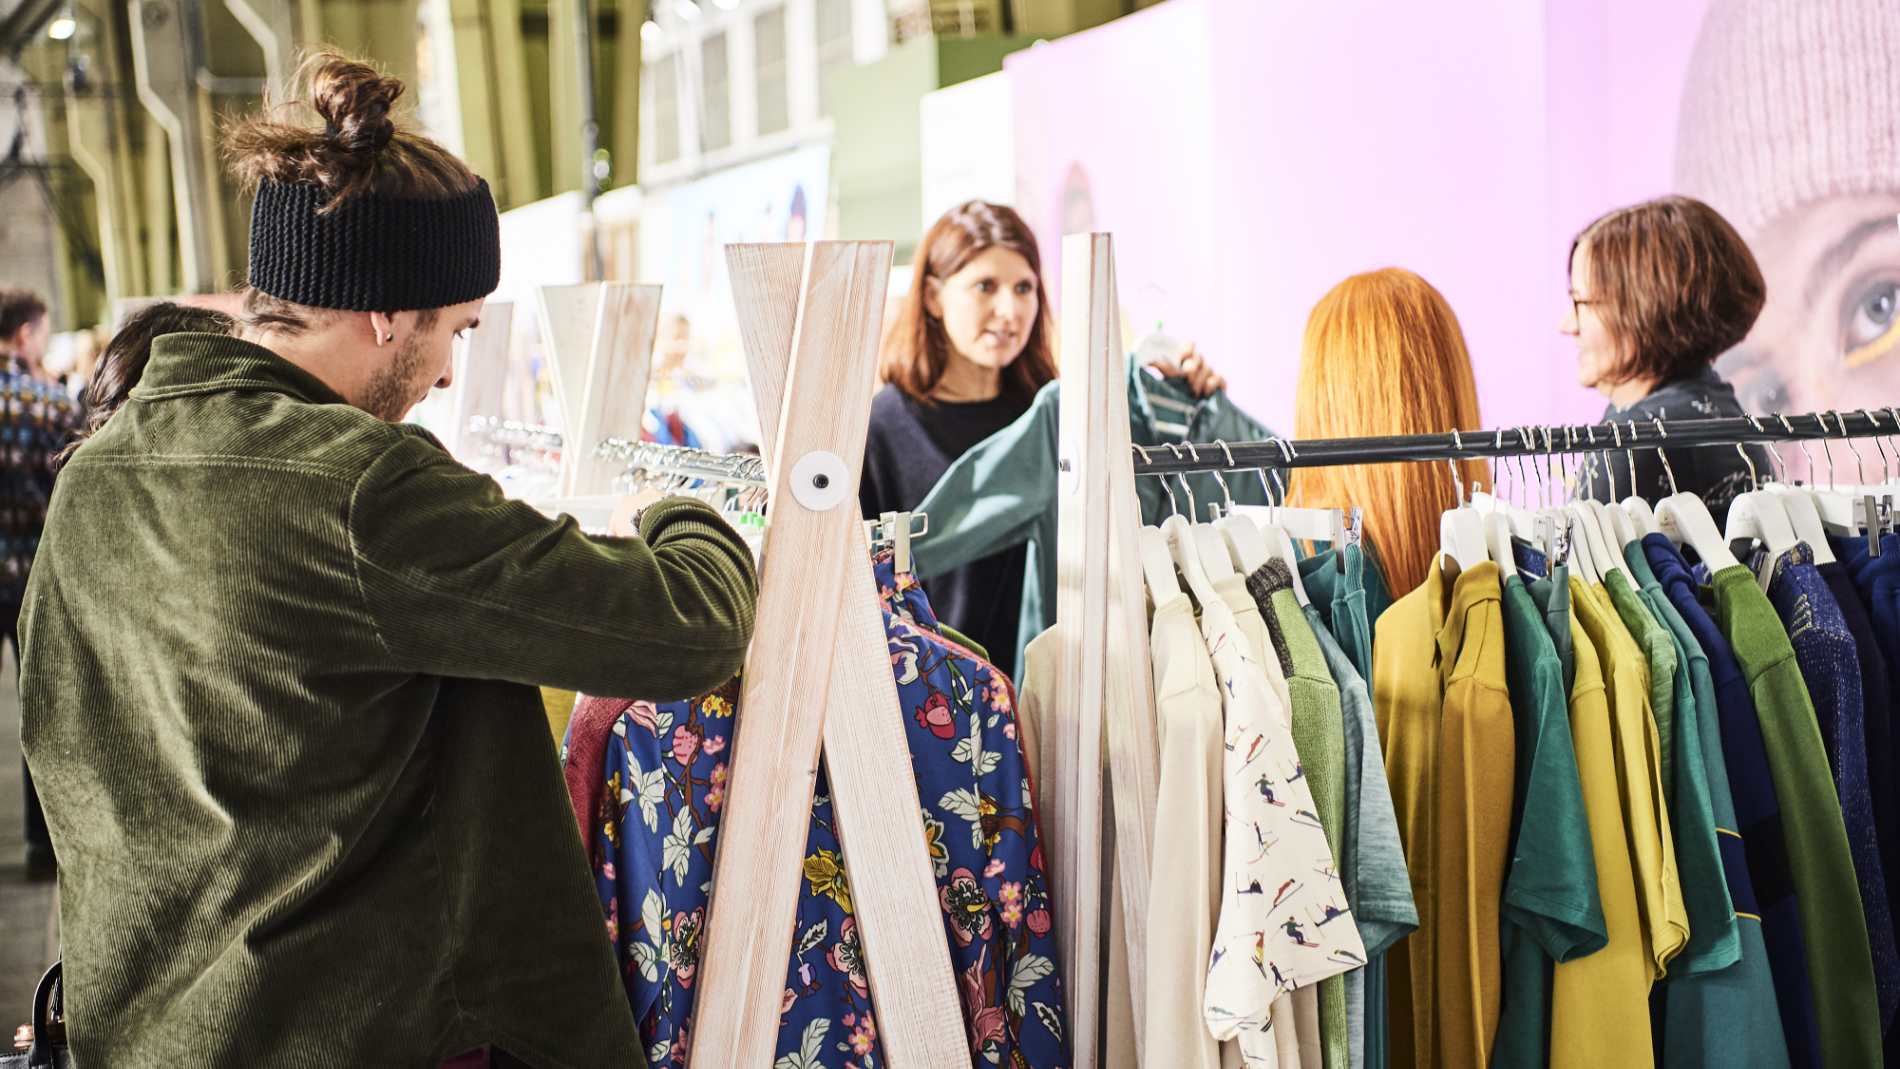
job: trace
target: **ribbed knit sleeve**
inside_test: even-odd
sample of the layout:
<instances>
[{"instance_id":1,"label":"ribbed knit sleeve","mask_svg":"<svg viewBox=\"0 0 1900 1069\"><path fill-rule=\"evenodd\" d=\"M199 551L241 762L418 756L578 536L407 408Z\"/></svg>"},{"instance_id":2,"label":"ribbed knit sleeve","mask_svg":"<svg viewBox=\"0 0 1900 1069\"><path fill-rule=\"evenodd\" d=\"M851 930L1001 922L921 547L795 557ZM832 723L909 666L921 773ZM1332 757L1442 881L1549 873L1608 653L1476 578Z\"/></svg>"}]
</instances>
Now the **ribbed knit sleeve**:
<instances>
[{"instance_id":1,"label":"ribbed knit sleeve","mask_svg":"<svg viewBox=\"0 0 1900 1069\"><path fill-rule=\"evenodd\" d=\"M725 682L741 666L753 629L758 583L747 545L712 509L693 499L668 499L650 507L642 518L643 538L589 537L568 517L553 522L525 503L505 499L491 478L467 470L424 437L406 437L368 467L352 493L349 526L361 595L385 649L398 666L419 673L498 679L577 690L596 695L662 701L689 698Z\"/></svg>"}]
</instances>

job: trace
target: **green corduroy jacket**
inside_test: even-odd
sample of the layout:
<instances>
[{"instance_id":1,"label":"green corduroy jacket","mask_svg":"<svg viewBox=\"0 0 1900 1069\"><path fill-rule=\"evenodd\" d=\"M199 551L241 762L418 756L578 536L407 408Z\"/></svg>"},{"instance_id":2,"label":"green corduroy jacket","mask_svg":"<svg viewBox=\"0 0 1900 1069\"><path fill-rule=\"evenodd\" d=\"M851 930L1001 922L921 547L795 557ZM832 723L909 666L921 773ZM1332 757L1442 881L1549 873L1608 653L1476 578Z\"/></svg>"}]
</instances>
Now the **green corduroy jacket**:
<instances>
[{"instance_id":1,"label":"green corduroy jacket","mask_svg":"<svg viewBox=\"0 0 1900 1069\"><path fill-rule=\"evenodd\" d=\"M538 1067L643 1066L644 1060L534 684L655 700L684 699L731 678L750 638L757 584L745 543L702 503L668 499L647 511L643 540L586 537L571 520L550 521L456 462L422 429L380 422L268 349L219 335L161 337L132 400L65 467L54 494L22 620L23 741L56 843L71 1043L81 1066L432 1066L447 1056L491 1042Z\"/></svg>"}]
</instances>

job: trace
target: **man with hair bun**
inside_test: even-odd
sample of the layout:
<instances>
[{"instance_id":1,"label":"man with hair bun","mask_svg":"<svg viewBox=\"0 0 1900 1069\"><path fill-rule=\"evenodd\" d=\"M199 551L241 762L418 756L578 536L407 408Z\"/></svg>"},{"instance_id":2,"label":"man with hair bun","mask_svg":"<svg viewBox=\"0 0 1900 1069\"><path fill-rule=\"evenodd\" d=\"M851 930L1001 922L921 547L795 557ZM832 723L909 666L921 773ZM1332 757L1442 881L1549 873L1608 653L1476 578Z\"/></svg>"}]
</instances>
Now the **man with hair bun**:
<instances>
[{"instance_id":1,"label":"man with hair bun","mask_svg":"<svg viewBox=\"0 0 1900 1069\"><path fill-rule=\"evenodd\" d=\"M498 216L486 184L448 151L392 120L402 83L337 54L317 53L298 72L315 123L255 117L226 135L231 168L254 192L249 280L235 334L175 333L156 338L139 384L63 468L22 619L23 740L59 853L66 1029L77 1064L229 1067L431 1066L479 1050L499 1065L640 1067L641 1051L535 684L647 700L681 700L724 683L740 666L753 627L756 581L747 544L701 501L673 497L646 508L636 537L597 538L504 497L494 482L457 464L425 430L397 422L435 385L449 385L452 338L474 325L499 276Z\"/></svg>"}]
</instances>

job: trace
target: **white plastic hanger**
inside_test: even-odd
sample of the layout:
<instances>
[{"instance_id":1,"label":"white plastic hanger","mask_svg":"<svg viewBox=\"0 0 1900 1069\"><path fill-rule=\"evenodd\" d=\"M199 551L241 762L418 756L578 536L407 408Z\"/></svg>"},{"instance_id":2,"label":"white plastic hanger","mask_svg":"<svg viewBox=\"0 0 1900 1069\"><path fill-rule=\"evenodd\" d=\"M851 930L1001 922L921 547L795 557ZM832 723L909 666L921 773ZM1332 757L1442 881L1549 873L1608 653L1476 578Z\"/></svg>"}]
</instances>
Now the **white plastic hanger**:
<instances>
[{"instance_id":1,"label":"white plastic hanger","mask_svg":"<svg viewBox=\"0 0 1900 1069\"><path fill-rule=\"evenodd\" d=\"M1501 578L1518 574L1518 568L1513 550L1510 525L1502 513L1494 512L1482 515L1486 544L1490 557L1502 571Z\"/></svg>"},{"instance_id":2,"label":"white plastic hanger","mask_svg":"<svg viewBox=\"0 0 1900 1069\"><path fill-rule=\"evenodd\" d=\"M1601 574L1597 565L1591 542L1586 533L1586 522L1574 505L1558 510L1569 533L1570 559L1573 568L1587 585L1593 586L1601 582Z\"/></svg>"},{"instance_id":3,"label":"white plastic hanger","mask_svg":"<svg viewBox=\"0 0 1900 1069\"><path fill-rule=\"evenodd\" d=\"M1766 488L1766 492L1773 493L1781 503L1792 526L1796 537L1810 547L1816 564L1832 563L1836 560L1829 545L1827 532L1811 496L1805 489L1782 483L1773 483Z\"/></svg>"},{"instance_id":4,"label":"white plastic hanger","mask_svg":"<svg viewBox=\"0 0 1900 1069\"><path fill-rule=\"evenodd\" d=\"M1593 500L1578 501L1573 507L1578 517L1578 527L1582 527L1584 540L1588 543L1591 559L1602 578L1623 571L1622 555L1612 548L1612 539L1605 534L1606 521L1601 511L1605 506Z\"/></svg>"},{"instance_id":5,"label":"white plastic hanger","mask_svg":"<svg viewBox=\"0 0 1900 1069\"><path fill-rule=\"evenodd\" d=\"M1458 506L1441 514L1441 551L1452 556L1457 561L1461 571L1469 569L1489 559L1485 543L1485 535L1480 514L1465 502L1460 473L1456 461L1449 461L1453 474Z\"/></svg>"},{"instance_id":6,"label":"white plastic hanger","mask_svg":"<svg viewBox=\"0 0 1900 1069\"><path fill-rule=\"evenodd\" d=\"M1152 600L1158 606L1169 598L1182 592L1166 537L1158 527L1142 526L1138 533L1138 549L1146 585Z\"/></svg>"},{"instance_id":7,"label":"white plastic hanger","mask_svg":"<svg viewBox=\"0 0 1900 1069\"><path fill-rule=\"evenodd\" d=\"M1276 547L1275 555L1281 559L1291 573L1291 585L1299 605L1305 607L1311 603L1305 591L1298 567L1298 558L1290 535L1280 525L1272 524L1261 532L1270 545Z\"/></svg>"},{"instance_id":8,"label":"white plastic hanger","mask_svg":"<svg viewBox=\"0 0 1900 1069\"><path fill-rule=\"evenodd\" d=\"M1243 574L1251 576L1273 555L1268 544L1253 521L1244 515L1229 515L1216 522L1214 526L1224 538L1234 562Z\"/></svg>"},{"instance_id":9,"label":"white plastic hanger","mask_svg":"<svg viewBox=\"0 0 1900 1069\"><path fill-rule=\"evenodd\" d=\"M1188 590L1203 607L1221 604L1220 598L1205 573L1193 535L1193 526L1183 517L1177 514L1168 517L1161 527L1173 563L1187 582Z\"/></svg>"},{"instance_id":10,"label":"white plastic hanger","mask_svg":"<svg viewBox=\"0 0 1900 1069\"><path fill-rule=\"evenodd\" d=\"M1706 506L1699 497L1688 493L1677 493L1657 503L1655 514L1662 532L1679 544L1686 543L1695 549L1712 574L1739 565L1722 533L1716 526Z\"/></svg>"},{"instance_id":11,"label":"white plastic hanger","mask_svg":"<svg viewBox=\"0 0 1900 1069\"><path fill-rule=\"evenodd\" d=\"M1647 501L1640 497L1632 496L1623 500L1622 507L1630 518L1636 529L1643 535L1661 533L1653 510Z\"/></svg>"}]
</instances>

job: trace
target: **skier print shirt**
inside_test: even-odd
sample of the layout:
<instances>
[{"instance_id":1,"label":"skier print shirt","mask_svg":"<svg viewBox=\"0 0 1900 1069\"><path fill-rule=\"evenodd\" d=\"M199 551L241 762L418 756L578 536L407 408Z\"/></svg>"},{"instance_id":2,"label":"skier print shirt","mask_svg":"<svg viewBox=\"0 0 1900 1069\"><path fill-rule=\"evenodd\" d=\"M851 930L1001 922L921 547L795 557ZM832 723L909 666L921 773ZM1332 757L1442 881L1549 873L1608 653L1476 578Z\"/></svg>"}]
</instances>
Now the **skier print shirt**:
<instances>
[{"instance_id":1,"label":"skier print shirt","mask_svg":"<svg viewBox=\"0 0 1900 1069\"><path fill-rule=\"evenodd\" d=\"M1204 1015L1216 1038L1237 1038L1248 1065L1278 1065L1270 1008L1276 996L1365 965L1365 948L1347 904L1339 870L1332 855L1291 732L1287 710L1278 703L1262 669L1233 615L1218 598L1204 599L1200 624L1224 703L1223 768L1227 806L1221 905L1209 970Z\"/></svg>"},{"instance_id":2,"label":"skier print shirt","mask_svg":"<svg viewBox=\"0 0 1900 1069\"><path fill-rule=\"evenodd\" d=\"M933 861L942 916L974 1064L1059 1069L1068 1064L1063 1004L1056 969L1052 918L1028 773L1019 746L1013 687L995 667L935 632L936 620L915 575L894 573L888 550L874 559L891 661L923 811L921 825ZM736 681L689 703L628 702L605 749L606 788L597 811L593 865L602 904L650 1067L684 1069L690 1061L697 965L733 746L738 685ZM886 1065L825 766L817 770L774 1065L808 1069L879 1069Z\"/></svg>"}]
</instances>

